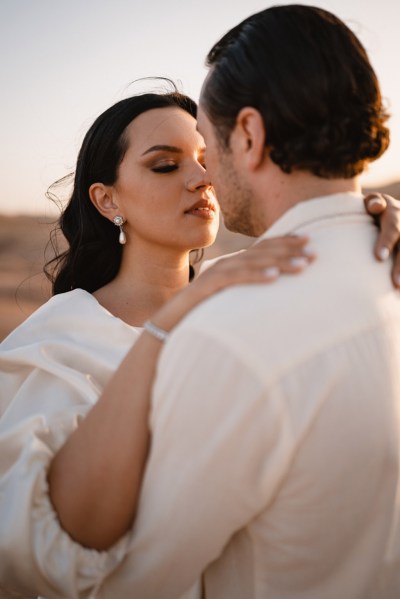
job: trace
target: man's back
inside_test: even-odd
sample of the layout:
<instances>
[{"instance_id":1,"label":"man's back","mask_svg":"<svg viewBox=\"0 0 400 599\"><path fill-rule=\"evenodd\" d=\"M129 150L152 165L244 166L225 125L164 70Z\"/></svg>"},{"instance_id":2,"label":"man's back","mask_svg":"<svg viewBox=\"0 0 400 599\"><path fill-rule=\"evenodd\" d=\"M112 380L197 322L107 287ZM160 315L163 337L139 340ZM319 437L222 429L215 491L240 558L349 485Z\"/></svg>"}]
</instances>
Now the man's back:
<instances>
[{"instance_id":1,"label":"man's back","mask_svg":"<svg viewBox=\"0 0 400 599\"><path fill-rule=\"evenodd\" d=\"M246 536L252 538L253 568L250 575L265 581L265 590L273 597L367 597L368 587L362 588L361 579L373 581L385 557L399 479L400 337L400 298L389 286L386 270L373 263L372 255L373 233L363 216L354 215L347 201L333 209L337 196L325 201L326 215L319 220L314 206L302 206L286 215L270 236L294 230L310 234L318 254L318 262L297 280L289 279L276 286L251 293L244 289L231 293L233 310L228 309L228 294L220 300L222 327L228 330L235 326L241 350L254 361L256 352L259 372L264 369L267 387L284 405L293 435L287 442L289 462L265 511L250 522L243 537L239 534L231 546L240 544ZM211 575L224 569L222 560L210 568ZM366 235L371 236L371 244L366 243ZM254 555L254 547L258 548L260 556ZM338 587L347 593L340 596Z\"/></svg>"},{"instance_id":2,"label":"man's back","mask_svg":"<svg viewBox=\"0 0 400 599\"><path fill-rule=\"evenodd\" d=\"M288 277L271 286L245 286L223 292L193 312L174 333L161 359L152 415L153 445L145 480L131 557L123 567L133 589L142 597L177 598L204 571L204 586L207 599L293 598L322 599L393 599L400 594L400 538L395 526L398 515L400 426L400 297L390 286L388 270L375 263L372 254L374 227L363 213L360 198L351 194L301 202L270 229L269 235L297 232L309 233L319 259L301 277Z\"/></svg>"},{"instance_id":3,"label":"man's back","mask_svg":"<svg viewBox=\"0 0 400 599\"><path fill-rule=\"evenodd\" d=\"M291 210L268 235L276 235L292 231L309 233L319 259L305 274L295 280L288 278L272 288L227 292L219 301L218 330L235 330L241 352L251 358L274 398L281 403L290 424L287 430L287 463L265 509L250 522L243 533L236 536L226 553L242 552L251 538L252 569L247 573L259 583L260 596L285 597L366 597L371 590L371 597L379 597L370 587L382 570L381 565L386 556L399 485L400 337L400 297L390 287L386 269L381 269L372 259L373 227L363 215L356 215L356 203L352 196L333 196L324 200L315 200ZM223 558L210 568L209 579L229 578ZM244 581L239 567L236 588ZM400 589L397 585L396 591L383 597L398 597ZM198 313L198 320L207 321L204 314ZM400 545L395 548L400 556Z\"/></svg>"}]
</instances>

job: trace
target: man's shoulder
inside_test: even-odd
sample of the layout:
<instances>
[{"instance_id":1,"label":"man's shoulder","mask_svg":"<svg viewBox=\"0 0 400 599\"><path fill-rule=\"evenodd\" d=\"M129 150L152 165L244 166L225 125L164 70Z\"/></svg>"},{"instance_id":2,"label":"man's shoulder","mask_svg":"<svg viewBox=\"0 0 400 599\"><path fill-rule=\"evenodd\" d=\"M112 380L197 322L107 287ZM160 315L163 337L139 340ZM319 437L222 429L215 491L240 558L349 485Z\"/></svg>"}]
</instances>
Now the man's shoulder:
<instances>
[{"instance_id":1,"label":"man's shoulder","mask_svg":"<svg viewBox=\"0 0 400 599\"><path fill-rule=\"evenodd\" d=\"M297 360L298 356L318 353L335 343L343 343L360 331L379 326L387 317L400 323L400 298L392 286L390 276L390 265L377 262L373 256L374 232L369 228L345 225L339 234L325 226L312 232L318 259L303 273L295 276L283 275L274 284L256 285L245 285L229 288L206 301L190 314L181 325L183 330L209 337L210 343L219 342L226 350L245 352L256 360L261 355L264 364Z\"/></svg>"}]
</instances>

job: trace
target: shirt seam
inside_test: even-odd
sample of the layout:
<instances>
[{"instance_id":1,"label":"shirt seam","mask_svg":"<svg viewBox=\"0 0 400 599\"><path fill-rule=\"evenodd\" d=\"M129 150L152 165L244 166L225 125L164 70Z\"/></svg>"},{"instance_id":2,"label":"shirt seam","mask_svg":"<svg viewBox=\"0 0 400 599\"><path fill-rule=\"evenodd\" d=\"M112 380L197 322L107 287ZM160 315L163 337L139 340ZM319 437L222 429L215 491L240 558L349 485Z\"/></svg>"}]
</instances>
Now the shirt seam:
<instances>
[{"instance_id":1,"label":"shirt seam","mask_svg":"<svg viewBox=\"0 0 400 599\"><path fill-rule=\"evenodd\" d=\"M390 321L390 316L386 316L381 318L379 322L372 323L362 326L343 335L339 338L335 339L328 343L321 345L309 352L306 356L302 355L288 364L284 364L279 370L275 372L267 379L265 373L259 365L259 357L253 352L243 352L238 345L238 340L237 336L224 333L223 338L211 330L205 330L196 325L185 326L185 334L192 331L206 339L211 339L241 362L245 364L249 371L255 375L261 384L261 388L265 390L275 385L290 372L311 360L317 356L322 356L339 345L366 333L375 331Z\"/></svg>"}]
</instances>

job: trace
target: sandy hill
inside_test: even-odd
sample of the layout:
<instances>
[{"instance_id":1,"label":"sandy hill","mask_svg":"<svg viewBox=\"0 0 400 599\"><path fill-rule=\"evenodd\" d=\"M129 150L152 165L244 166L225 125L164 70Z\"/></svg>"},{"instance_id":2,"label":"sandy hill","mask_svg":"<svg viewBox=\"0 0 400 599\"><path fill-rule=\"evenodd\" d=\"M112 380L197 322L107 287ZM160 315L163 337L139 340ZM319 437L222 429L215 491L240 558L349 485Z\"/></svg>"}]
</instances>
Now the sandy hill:
<instances>
[{"instance_id":1,"label":"sandy hill","mask_svg":"<svg viewBox=\"0 0 400 599\"><path fill-rule=\"evenodd\" d=\"M0 215L0 341L40 305L50 297L50 285L41 271L44 263L45 249L49 239L50 232L54 226L48 219L41 217L24 216L10 217ZM224 253L228 253L247 246L252 240L247 237L230 233L221 227L217 240L213 247L206 250L205 258L210 258ZM380 189L382 192L390 194L400 199L400 180ZM47 258L51 257L51 252L48 247L46 254Z\"/></svg>"},{"instance_id":2,"label":"sandy hill","mask_svg":"<svg viewBox=\"0 0 400 599\"><path fill-rule=\"evenodd\" d=\"M49 237L50 225L43 218L24 216L12 217L0 216L0 339L26 318L35 309L49 297L50 289L46 279L42 273L42 266L44 262L44 249Z\"/></svg>"}]
</instances>

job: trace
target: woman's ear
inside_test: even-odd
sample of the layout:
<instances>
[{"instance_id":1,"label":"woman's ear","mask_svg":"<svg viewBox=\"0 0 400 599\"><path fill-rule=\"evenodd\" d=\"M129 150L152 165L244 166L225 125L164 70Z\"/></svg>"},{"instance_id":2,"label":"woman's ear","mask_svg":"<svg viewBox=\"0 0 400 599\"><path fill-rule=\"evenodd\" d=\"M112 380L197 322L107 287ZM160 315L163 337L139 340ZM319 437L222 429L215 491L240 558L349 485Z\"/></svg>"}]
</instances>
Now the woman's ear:
<instances>
[{"instance_id":1,"label":"woman's ear","mask_svg":"<svg viewBox=\"0 0 400 599\"><path fill-rule=\"evenodd\" d=\"M96 208L102 215L110 220L112 220L116 213L118 206L115 202L113 196L111 187L103 184L104 183L93 183L89 189L89 196L91 201Z\"/></svg>"},{"instance_id":2,"label":"woman's ear","mask_svg":"<svg viewBox=\"0 0 400 599\"><path fill-rule=\"evenodd\" d=\"M241 159L245 161L249 170L255 170L260 166L264 159L266 149L265 144L266 134L263 119L259 111L252 107L244 107L239 112L236 118L236 124L233 132L235 140L235 144L239 144L239 148L242 155Z\"/></svg>"}]
</instances>

